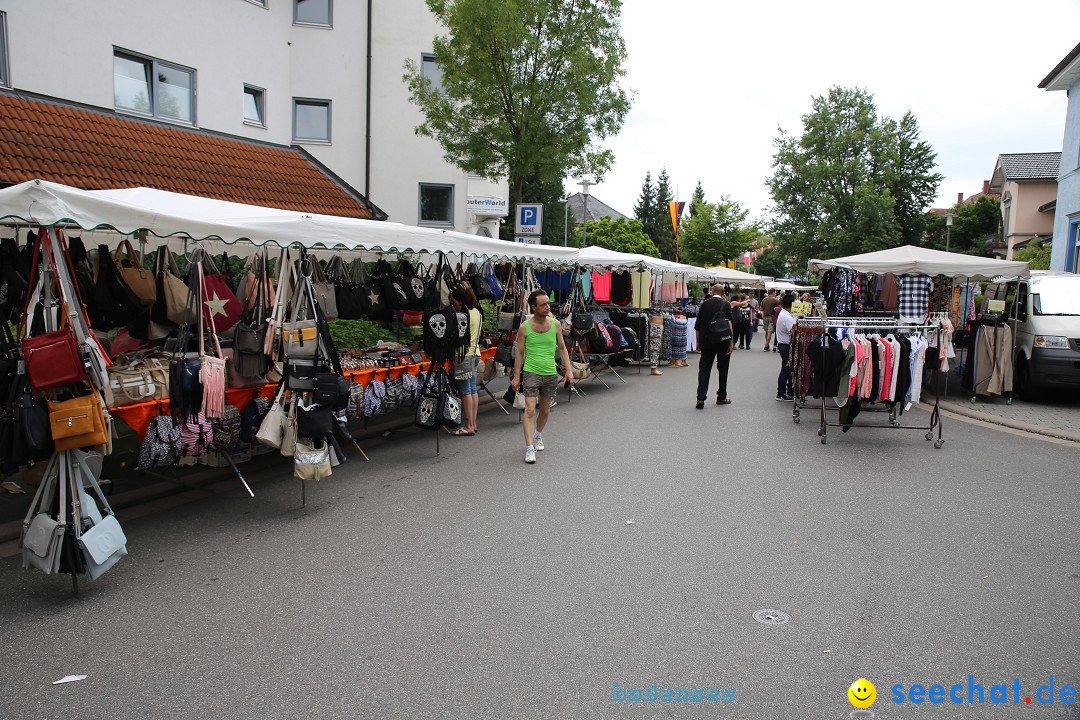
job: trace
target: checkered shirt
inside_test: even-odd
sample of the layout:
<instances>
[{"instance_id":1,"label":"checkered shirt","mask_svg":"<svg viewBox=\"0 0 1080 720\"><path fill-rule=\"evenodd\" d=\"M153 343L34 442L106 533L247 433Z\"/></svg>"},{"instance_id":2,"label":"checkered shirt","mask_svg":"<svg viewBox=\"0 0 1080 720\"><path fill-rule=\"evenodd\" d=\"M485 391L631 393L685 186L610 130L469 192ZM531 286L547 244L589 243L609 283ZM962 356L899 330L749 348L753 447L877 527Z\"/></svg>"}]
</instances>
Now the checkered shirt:
<instances>
[{"instance_id":1,"label":"checkered shirt","mask_svg":"<svg viewBox=\"0 0 1080 720\"><path fill-rule=\"evenodd\" d=\"M929 276L921 274L904 274L897 276L899 291L899 300L898 309L901 320L908 322L921 322L927 314L930 296L933 288L933 282Z\"/></svg>"}]
</instances>

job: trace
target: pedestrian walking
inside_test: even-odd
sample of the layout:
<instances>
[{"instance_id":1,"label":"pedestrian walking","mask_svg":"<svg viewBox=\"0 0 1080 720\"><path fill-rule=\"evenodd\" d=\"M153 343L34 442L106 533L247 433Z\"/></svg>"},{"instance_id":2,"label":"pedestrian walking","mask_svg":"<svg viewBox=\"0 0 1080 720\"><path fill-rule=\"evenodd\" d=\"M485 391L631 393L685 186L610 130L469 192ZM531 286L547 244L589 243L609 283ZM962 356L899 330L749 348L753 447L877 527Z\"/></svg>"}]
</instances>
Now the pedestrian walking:
<instances>
[{"instance_id":1,"label":"pedestrian walking","mask_svg":"<svg viewBox=\"0 0 1080 720\"><path fill-rule=\"evenodd\" d=\"M700 306L696 323L697 342L700 352L698 381L696 397L696 409L703 409L708 390L709 380L715 362L718 376L717 405L731 404L731 400L727 396L727 380L731 354L734 348L734 332L731 303L723 297L723 287L720 283L712 286L713 296L705 300Z\"/></svg>"},{"instance_id":2,"label":"pedestrian walking","mask_svg":"<svg viewBox=\"0 0 1080 720\"><path fill-rule=\"evenodd\" d=\"M745 349L746 324L748 323L748 301L743 293L733 293L730 298L729 302L731 310L731 317L733 325L734 342L738 344L739 349Z\"/></svg>"},{"instance_id":3,"label":"pedestrian walking","mask_svg":"<svg viewBox=\"0 0 1080 720\"><path fill-rule=\"evenodd\" d=\"M793 397L793 387L789 359L792 330L796 322L795 318L790 312L793 300L792 295L786 293L781 302L781 307L777 321L776 333L778 350L782 363L777 382L777 391L776 400L781 401L791 401Z\"/></svg>"},{"instance_id":4,"label":"pedestrian walking","mask_svg":"<svg viewBox=\"0 0 1080 720\"><path fill-rule=\"evenodd\" d=\"M770 345L774 343L775 324L774 309L779 306L779 299L777 298L775 289L771 289L767 293L766 297L761 302L761 314L764 327L765 341L764 351L768 352L770 349Z\"/></svg>"},{"instance_id":5,"label":"pedestrian walking","mask_svg":"<svg viewBox=\"0 0 1080 720\"><path fill-rule=\"evenodd\" d=\"M456 312L467 312L469 316L470 340L463 360L455 366L455 378L461 397L464 421L461 427L450 433L457 436L471 436L477 433L478 395L477 382L477 368L480 360L479 339L483 321L474 292L468 285L461 284L451 292L452 304Z\"/></svg>"},{"instance_id":6,"label":"pedestrian walking","mask_svg":"<svg viewBox=\"0 0 1080 720\"><path fill-rule=\"evenodd\" d=\"M559 353L564 371L565 383L573 383L572 367L559 322L550 314L550 299L543 290L536 290L529 295L528 302L532 315L520 325L517 337L517 348L511 385L512 389L524 393L525 403L523 426L526 446L525 463L536 463L536 452L545 449L542 433L548 421L551 403L557 390L559 377L555 362L555 353Z\"/></svg>"},{"instance_id":7,"label":"pedestrian walking","mask_svg":"<svg viewBox=\"0 0 1080 720\"><path fill-rule=\"evenodd\" d=\"M745 345L746 349L750 349L754 335L757 331L761 314L759 309L761 305L756 297L756 290L747 295L747 299L748 305L746 309L748 314L748 320L745 331Z\"/></svg>"}]
</instances>

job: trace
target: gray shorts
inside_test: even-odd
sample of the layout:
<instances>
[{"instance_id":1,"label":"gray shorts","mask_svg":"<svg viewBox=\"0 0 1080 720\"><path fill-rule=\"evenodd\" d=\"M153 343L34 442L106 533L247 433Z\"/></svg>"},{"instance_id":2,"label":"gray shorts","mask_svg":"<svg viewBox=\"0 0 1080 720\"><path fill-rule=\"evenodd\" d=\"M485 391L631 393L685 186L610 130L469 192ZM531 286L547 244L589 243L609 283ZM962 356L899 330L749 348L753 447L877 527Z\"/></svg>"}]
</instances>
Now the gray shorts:
<instances>
[{"instance_id":1,"label":"gray shorts","mask_svg":"<svg viewBox=\"0 0 1080 720\"><path fill-rule=\"evenodd\" d=\"M548 375L539 375L528 372L522 372L521 392L527 397L554 397L556 394L559 378L558 374Z\"/></svg>"},{"instance_id":2,"label":"gray shorts","mask_svg":"<svg viewBox=\"0 0 1080 720\"><path fill-rule=\"evenodd\" d=\"M764 332L772 334L775 330L775 325L773 320L770 318L768 319L764 319Z\"/></svg>"}]
</instances>

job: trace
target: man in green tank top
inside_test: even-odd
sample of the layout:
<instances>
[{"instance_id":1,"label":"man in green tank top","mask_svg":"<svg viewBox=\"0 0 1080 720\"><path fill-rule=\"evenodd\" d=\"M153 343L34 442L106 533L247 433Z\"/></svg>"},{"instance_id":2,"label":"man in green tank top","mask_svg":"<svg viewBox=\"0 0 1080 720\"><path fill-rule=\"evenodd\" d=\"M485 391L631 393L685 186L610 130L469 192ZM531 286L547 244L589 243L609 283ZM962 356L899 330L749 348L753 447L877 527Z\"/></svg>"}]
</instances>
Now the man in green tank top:
<instances>
[{"instance_id":1,"label":"man in green tank top","mask_svg":"<svg viewBox=\"0 0 1080 720\"><path fill-rule=\"evenodd\" d=\"M532 315L519 326L517 337L517 346L511 388L524 394L526 402L523 425L526 445L525 463L536 463L536 452L544 449L542 434L550 415L550 402L554 398L558 385L558 374L555 361L555 351L560 353L567 383L573 383L572 368L560 324L550 313L550 299L544 291L538 290L530 294L528 301Z\"/></svg>"}]
</instances>

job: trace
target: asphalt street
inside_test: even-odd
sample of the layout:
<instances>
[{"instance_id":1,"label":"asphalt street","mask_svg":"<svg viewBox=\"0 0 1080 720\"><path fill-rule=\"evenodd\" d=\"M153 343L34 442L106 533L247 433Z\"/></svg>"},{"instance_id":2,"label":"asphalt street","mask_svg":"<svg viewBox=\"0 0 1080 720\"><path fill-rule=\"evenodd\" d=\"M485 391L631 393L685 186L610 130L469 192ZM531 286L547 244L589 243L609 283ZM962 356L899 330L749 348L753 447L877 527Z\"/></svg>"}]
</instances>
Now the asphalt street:
<instances>
[{"instance_id":1,"label":"asphalt street","mask_svg":"<svg viewBox=\"0 0 1080 720\"><path fill-rule=\"evenodd\" d=\"M366 447L371 463L354 459L308 490L306 509L288 463L250 479L258 497L249 499L238 484L219 494L125 521L130 556L73 598L70 580L21 569L17 558L0 559L0 717L12 718L843 718L852 712L846 688L862 676L877 686L877 718L1080 718L1080 709L1062 703L1062 686L1080 687L1080 546L1077 535L1079 446L945 416L945 446L936 451L919 430L831 429L827 446L818 441L815 411L793 425L790 405L774 402L777 354L736 350L731 368L730 405L693 409L697 358L656 378L629 368L625 383L586 384L587 396L568 403L561 392L536 465L524 465L521 426L489 404L482 410L476 438L443 437L438 457L432 433L402 432ZM892 703L894 686L960 685L963 702ZM658 689L687 687L687 700L648 700L653 683ZM788 614L787 624L759 624L752 615L766 609ZM985 689L984 705L968 704L968 675ZM715 689L729 701L692 700L692 688ZM1054 677L1054 704L1039 704L1036 693ZM1007 706L990 704L994 684L1007 685ZM926 423L927 412L905 413L905 423ZM79 683L50 684L68 674L86 674Z\"/></svg>"}]
</instances>

